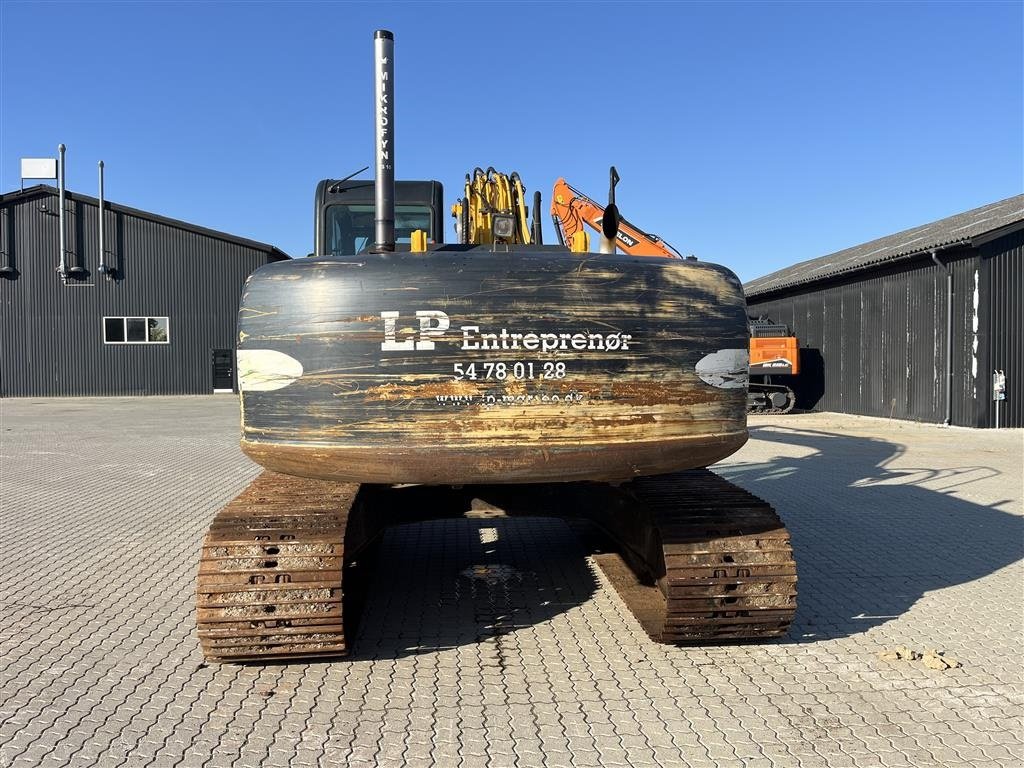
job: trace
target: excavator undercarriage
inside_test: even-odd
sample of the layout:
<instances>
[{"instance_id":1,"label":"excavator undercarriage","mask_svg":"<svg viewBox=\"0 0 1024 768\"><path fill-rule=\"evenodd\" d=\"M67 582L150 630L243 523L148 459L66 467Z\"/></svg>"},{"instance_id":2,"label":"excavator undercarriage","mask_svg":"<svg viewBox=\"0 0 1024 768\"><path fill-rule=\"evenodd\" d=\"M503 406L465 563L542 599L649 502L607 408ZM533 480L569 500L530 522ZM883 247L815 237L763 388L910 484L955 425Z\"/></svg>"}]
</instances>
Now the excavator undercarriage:
<instances>
[{"instance_id":1,"label":"excavator undercarriage","mask_svg":"<svg viewBox=\"0 0 1024 768\"><path fill-rule=\"evenodd\" d=\"M663 643L690 644L766 639L784 635L795 613L797 578L788 533L770 505L705 469L637 479L617 487L603 483L398 488L335 482L265 472L217 514L203 545L197 592L198 632L205 656L212 661L253 661L346 655L350 652L376 542L388 525L464 515L478 498L504 516L556 516L587 526L595 560L650 637Z\"/></svg>"},{"instance_id":2,"label":"excavator undercarriage","mask_svg":"<svg viewBox=\"0 0 1024 768\"><path fill-rule=\"evenodd\" d=\"M748 413L760 415L781 414L791 413L796 403L795 394L791 388L784 385L751 381L748 390Z\"/></svg>"}]
</instances>

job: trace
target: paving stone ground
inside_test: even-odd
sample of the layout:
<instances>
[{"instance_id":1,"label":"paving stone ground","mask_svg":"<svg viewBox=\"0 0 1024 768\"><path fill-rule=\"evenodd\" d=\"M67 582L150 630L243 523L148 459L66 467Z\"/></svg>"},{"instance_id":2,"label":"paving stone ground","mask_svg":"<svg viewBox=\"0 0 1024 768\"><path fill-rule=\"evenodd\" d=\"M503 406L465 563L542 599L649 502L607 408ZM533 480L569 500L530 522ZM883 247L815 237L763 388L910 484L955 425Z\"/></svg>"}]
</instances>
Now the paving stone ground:
<instances>
[{"instance_id":1,"label":"paving stone ground","mask_svg":"<svg viewBox=\"0 0 1024 768\"><path fill-rule=\"evenodd\" d=\"M0 400L0 532L2 572L0 766L520 766L1016 766L1024 763L1024 527L1022 523L1022 431L972 431L873 419L813 414L755 418L750 444L715 470L774 504L791 529L800 571L800 607L790 636L764 645L675 649L650 642L563 522L540 518L447 520L389 530L352 660L240 667L204 665L194 632L193 590L200 540L215 512L259 472L237 449L237 406L230 396L202 398ZM914 662L883 662L876 653L898 645L940 649L964 666L939 673Z\"/></svg>"}]
</instances>

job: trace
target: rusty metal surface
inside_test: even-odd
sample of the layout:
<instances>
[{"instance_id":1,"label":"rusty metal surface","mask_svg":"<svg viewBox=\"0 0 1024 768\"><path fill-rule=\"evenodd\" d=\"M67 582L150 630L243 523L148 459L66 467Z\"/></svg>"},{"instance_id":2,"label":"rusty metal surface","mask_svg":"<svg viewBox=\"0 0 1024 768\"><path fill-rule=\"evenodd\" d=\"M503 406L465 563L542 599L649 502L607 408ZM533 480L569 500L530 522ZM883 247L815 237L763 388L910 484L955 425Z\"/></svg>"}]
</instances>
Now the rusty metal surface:
<instances>
[{"instance_id":1,"label":"rusty metal surface","mask_svg":"<svg viewBox=\"0 0 1024 768\"><path fill-rule=\"evenodd\" d=\"M729 270L707 263L590 254L580 260L559 249L502 252L447 246L428 253L309 259L259 270L248 282L239 316L239 362L244 450L264 466L315 476L362 482L537 482L570 479L608 480L706 465L738 449L745 441L747 318L740 284ZM438 456L461 467L464 474L437 475Z\"/></svg>"},{"instance_id":2,"label":"rusty metal surface","mask_svg":"<svg viewBox=\"0 0 1024 768\"><path fill-rule=\"evenodd\" d=\"M732 454L747 441L747 432L739 432L673 440L642 442L600 446L570 445L540 449L528 443L486 450L441 445L426 449L410 446L391 447L384 456L378 447L279 445L243 440L240 447L253 461L275 472L345 481L357 478L366 483L394 483L400 478L407 483L454 484L489 482L518 483L545 480L575 481L593 479L596 473L606 480L629 480L638 475L657 474L687 468L708 466Z\"/></svg>"},{"instance_id":3,"label":"rusty metal surface","mask_svg":"<svg viewBox=\"0 0 1024 768\"><path fill-rule=\"evenodd\" d=\"M673 644L701 644L743 640L756 641L785 635L796 613L796 567L787 530L769 504L707 470L698 470L640 479L624 490L633 498L595 510L594 519L619 542L622 559L601 555L596 560L652 639Z\"/></svg>"},{"instance_id":4,"label":"rusty metal surface","mask_svg":"<svg viewBox=\"0 0 1024 768\"><path fill-rule=\"evenodd\" d=\"M204 656L211 661L235 661L312 656L344 655L347 651L342 585L347 545L350 554L368 543L364 530L347 540L359 486L298 478L264 471L250 486L220 511L212 523L203 543L197 583L197 629Z\"/></svg>"}]
</instances>

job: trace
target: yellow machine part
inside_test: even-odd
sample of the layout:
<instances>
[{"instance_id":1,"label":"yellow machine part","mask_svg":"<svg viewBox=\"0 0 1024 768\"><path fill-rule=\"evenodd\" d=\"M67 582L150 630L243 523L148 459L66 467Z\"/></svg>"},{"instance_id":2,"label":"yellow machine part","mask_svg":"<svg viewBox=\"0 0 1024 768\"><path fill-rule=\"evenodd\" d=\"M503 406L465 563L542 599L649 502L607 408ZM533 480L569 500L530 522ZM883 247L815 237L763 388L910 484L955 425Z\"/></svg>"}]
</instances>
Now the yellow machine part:
<instances>
[{"instance_id":1,"label":"yellow machine part","mask_svg":"<svg viewBox=\"0 0 1024 768\"><path fill-rule=\"evenodd\" d=\"M590 251L590 237L587 232L580 230L574 233L573 233L570 244L570 249L572 253L585 253Z\"/></svg>"},{"instance_id":2,"label":"yellow machine part","mask_svg":"<svg viewBox=\"0 0 1024 768\"><path fill-rule=\"evenodd\" d=\"M414 230L411 234L411 240L410 251L416 253L426 252L427 248L427 232L424 230Z\"/></svg>"},{"instance_id":3,"label":"yellow machine part","mask_svg":"<svg viewBox=\"0 0 1024 768\"><path fill-rule=\"evenodd\" d=\"M472 174L465 175L464 198L452 206L451 213L458 223L461 242L476 244L491 244L495 242L492 226L494 213L513 216L515 224L512 237L500 240L512 244L531 244L528 207L526 203L525 188L517 172L507 175L490 168L486 171L476 167Z\"/></svg>"}]
</instances>

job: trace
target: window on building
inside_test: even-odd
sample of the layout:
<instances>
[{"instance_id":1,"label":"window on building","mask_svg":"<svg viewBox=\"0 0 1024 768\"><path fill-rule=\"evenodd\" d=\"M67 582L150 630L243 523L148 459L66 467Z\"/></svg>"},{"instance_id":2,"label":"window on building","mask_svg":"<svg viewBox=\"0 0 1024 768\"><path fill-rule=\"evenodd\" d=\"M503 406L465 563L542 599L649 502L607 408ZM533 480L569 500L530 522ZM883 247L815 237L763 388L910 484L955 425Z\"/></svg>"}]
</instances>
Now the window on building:
<instances>
[{"instance_id":1,"label":"window on building","mask_svg":"<svg viewBox=\"0 0 1024 768\"><path fill-rule=\"evenodd\" d=\"M167 317L103 317L103 324L104 344L128 344L169 343L169 323Z\"/></svg>"},{"instance_id":2,"label":"window on building","mask_svg":"<svg viewBox=\"0 0 1024 768\"><path fill-rule=\"evenodd\" d=\"M104 341L107 343L123 343L125 339L124 318L116 317L108 317L104 319Z\"/></svg>"},{"instance_id":3,"label":"window on building","mask_svg":"<svg viewBox=\"0 0 1024 768\"><path fill-rule=\"evenodd\" d=\"M147 341L154 343L163 343L169 341L167 330L168 326L168 322L167 318L152 318L147 318Z\"/></svg>"}]
</instances>

